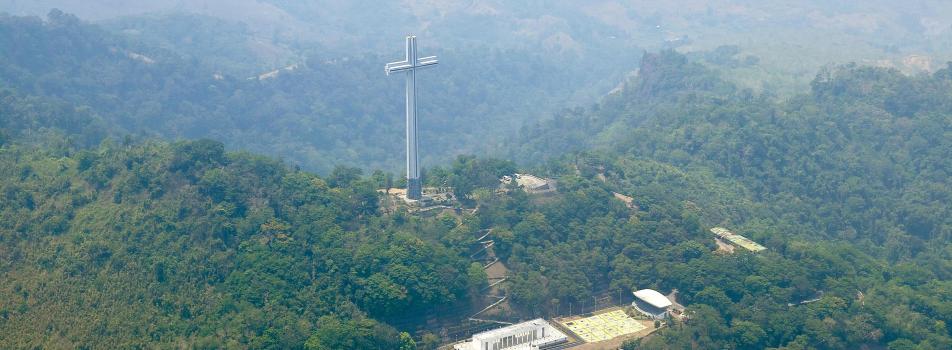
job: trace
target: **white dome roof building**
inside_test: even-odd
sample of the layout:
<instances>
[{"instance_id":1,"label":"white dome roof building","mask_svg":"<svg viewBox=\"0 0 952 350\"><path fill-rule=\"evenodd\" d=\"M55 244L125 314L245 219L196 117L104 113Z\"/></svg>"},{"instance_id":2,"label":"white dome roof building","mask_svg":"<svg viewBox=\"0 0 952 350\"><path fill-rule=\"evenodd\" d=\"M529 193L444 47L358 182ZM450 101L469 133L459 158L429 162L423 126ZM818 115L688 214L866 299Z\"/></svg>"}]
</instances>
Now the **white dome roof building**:
<instances>
[{"instance_id":1,"label":"white dome roof building","mask_svg":"<svg viewBox=\"0 0 952 350\"><path fill-rule=\"evenodd\" d=\"M657 319L661 319L666 317L672 303L669 299L659 292L651 289L644 289L633 292L636 299L631 305L647 316Z\"/></svg>"}]
</instances>

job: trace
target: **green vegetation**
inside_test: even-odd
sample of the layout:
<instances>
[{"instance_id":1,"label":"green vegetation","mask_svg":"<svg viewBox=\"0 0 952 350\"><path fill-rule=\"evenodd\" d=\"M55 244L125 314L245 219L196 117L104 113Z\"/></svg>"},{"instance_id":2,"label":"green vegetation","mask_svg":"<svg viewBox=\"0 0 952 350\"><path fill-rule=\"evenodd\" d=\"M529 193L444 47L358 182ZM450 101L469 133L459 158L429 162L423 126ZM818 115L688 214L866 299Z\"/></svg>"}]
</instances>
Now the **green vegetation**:
<instances>
[{"instance_id":1,"label":"green vegetation","mask_svg":"<svg viewBox=\"0 0 952 350\"><path fill-rule=\"evenodd\" d=\"M14 147L0 149L1 183L0 219L0 305L0 347L146 347L164 344L220 345L265 348L298 348L305 344L335 348L339 339L327 337L357 338L354 334L336 332L333 328L366 329L367 340L349 339L356 344L383 344L376 348L387 349L400 340L396 332L368 317L387 317L461 299L470 283L485 283L466 273L469 263L457 249L421 237L442 235L404 216L382 217L377 214L377 193L366 179L332 185L315 175L294 171L273 160L245 154L227 154L218 142L197 141L172 144L151 143L135 146L108 144L69 156Z\"/></svg>"},{"instance_id":2,"label":"green vegetation","mask_svg":"<svg viewBox=\"0 0 952 350\"><path fill-rule=\"evenodd\" d=\"M510 272L504 288L516 319L564 314L568 304L584 309L595 295L625 294L635 289L679 290L678 301L688 307L688 322L672 322L653 336L624 345L629 349L952 349L952 211L952 64L929 75L906 76L896 70L848 65L820 70L807 92L784 99L740 87L718 70L759 70L758 59L731 45L687 56L669 50L643 56L638 74L596 106L565 110L544 121L538 118L571 98L592 93L585 56L532 54L514 62L510 57L525 51L466 48L432 50L453 65L430 77L440 89L426 90L427 149L434 150L425 178L429 186L447 186L476 213L422 217L379 209L379 189L401 186L391 173L402 146L400 81L381 77L380 64L396 57L357 54L349 57L316 50L298 63L289 52L245 61L233 57L250 52L248 28L197 16L130 18L96 26L55 10L45 19L0 15L0 211L0 348L154 348L432 349L442 341L426 327L484 307L476 300L488 281L481 264L469 258L477 232L491 232L494 252ZM500 177L519 171L558 179L558 194L538 198L519 191L497 191ZM769 248L761 252L716 253L709 227L724 226ZM300 64L266 80L235 76L276 62ZM294 165L244 152L228 153L225 145L284 156ZM462 155L491 149L515 161ZM306 14L315 7L284 1L271 2ZM605 25L590 25L591 36L612 33ZM632 208L614 197L613 191L634 197ZM626 70L620 65L598 71L606 76ZM154 137L200 139L168 143ZM324 177L299 170L298 165L329 175ZM168 25L180 30L155 33Z\"/></svg>"},{"instance_id":3,"label":"green vegetation","mask_svg":"<svg viewBox=\"0 0 952 350\"><path fill-rule=\"evenodd\" d=\"M286 58L285 64L255 71L257 56L242 59L234 56L249 51L248 41L256 38L243 27L198 16L173 16L111 22L108 27L120 32L116 33L55 10L44 20L34 17L0 16L0 83L20 97L79 107L103 120L109 128L92 128L99 138L104 131L113 136L133 135L171 139L213 138L224 142L229 149L240 149L281 157L308 170L326 174L337 164L396 171L402 163L404 98L403 79L383 75L383 64L403 57L401 38L396 36L389 54L341 53L314 47ZM634 66L636 60L605 66L594 76L582 57L551 58L537 52L473 48L449 50L427 45L420 49L450 63L420 76L428 82L420 86L422 129L423 162L429 164L451 160L461 153L482 153L516 131L524 120L535 120L573 102L591 100L598 90L591 85L608 77L615 78ZM281 68L275 76L261 80L255 78L272 70ZM156 34L155 26L179 28Z\"/></svg>"},{"instance_id":4,"label":"green vegetation","mask_svg":"<svg viewBox=\"0 0 952 350\"><path fill-rule=\"evenodd\" d=\"M526 128L522 137L528 142L520 152L542 159L549 149L552 155L592 147L608 154L590 153L573 156L583 174L593 175L600 168L609 173L609 180L624 192L638 193L660 176L670 178L673 185L697 187L694 192L672 190L672 194L700 205L707 223L712 226L723 222L738 225L761 219L786 236L834 238L851 241L895 259L914 256L925 249L927 242L945 242L952 236L949 208L941 203L952 196L948 185L951 105L946 97L952 90L952 66L929 76L909 77L892 70L847 66L817 75L812 92L778 103L722 82L714 73L672 52L646 56L640 77L630 82L628 88L592 110L580 110L542 125ZM726 205L730 201L749 201L751 205ZM577 126L567 126L569 118L580 120ZM763 231L763 227L750 227L755 231Z\"/></svg>"},{"instance_id":5,"label":"green vegetation","mask_svg":"<svg viewBox=\"0 0 952 350\"><path fill-rule=\"evenodd\" d=\"M277 67L285 67L304 59L280 42L272 42L278 38L266 38L254 32L246 23L229 21L209 16L183 13L171 13L124 17L99 24L109 31L118 33L141 46L154 47L173 52L185 62L199 62L209 68L227 75L252 76L269 71Z\"/></svg>"},{"instance_id":6,"label":"green vegetation","mask_svg":"<svg viewBox=\"0 0 952 350\"><path fill-rule=\"evenodd\" d=\"M535 210L543 212L545 220L531 219L533 214L517 216L530 222L515 224L512 259L529 259L523 278L529 286L546 276L548 296L530 288L522 298L535 302L568 296L558 288L582 286L572 300L607 286L655 286L662 290L678 289L694 315L689 323L628 347L660 348L850 348L858 344L888 344L895 349L910 343L922 349L947 349L952 343L949 332L952 223L947 202L952 196L947 174L951 173L952 107L947 98L952 92L952 66L928 76L909 77L892 70L847 66L817 75L811 93L780 102L731 86L713 72L672 52L646 55L640 75L623 90L592 109L569 111L552 121L523 129L525 161L554 156L543 169L589 186L632 194L642 212L625 221L601 219L602 229L588 220L613 212L589 213L567 223L561 218L598 205L580 200L571 192L564 194L572 209L550 215L546 205ZM710 238L699 231L699 227L729 226L770 248L758 254L714 255ZM558 284L566 265L576 267L571 276L585 276L585 280ZM791 307L786 305L822 295L821 302ZM647 219L669 216L664 226ZM576 224L560 236L548 233ZM601 200L609 201L609 192L601 190Z\"/></svg>"},{"instance_id":7,"label":"green vegetation","mask_svg":"<svg viewBox=\"0 0 952 350\"><path fill-rule=\"evenodd\" d=\"M459 156L448 169L436 167L427 173L426 180L429 186L448 186L453 188L454 193L458 199L469 203L474 191L481 189L494 189L500 184L500 180L503 176L515 174L516 166L513 162L495 159L482 159L472 156Z\"/></svg>"}]
</instances>

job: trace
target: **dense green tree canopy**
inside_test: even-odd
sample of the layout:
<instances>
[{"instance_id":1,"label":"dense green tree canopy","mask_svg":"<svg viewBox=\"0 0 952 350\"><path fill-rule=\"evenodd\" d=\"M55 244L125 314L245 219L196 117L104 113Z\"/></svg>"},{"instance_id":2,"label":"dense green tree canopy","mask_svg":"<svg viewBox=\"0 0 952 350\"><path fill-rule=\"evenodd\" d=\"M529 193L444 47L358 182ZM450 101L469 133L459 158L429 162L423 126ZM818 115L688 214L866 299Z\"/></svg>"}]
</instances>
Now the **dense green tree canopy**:
<instances>
[{"instance_id":1,"label":"dense green tree canopy","mask_svg":"<svg viewBox=\"0 0 952 350\"><path fill-rule=\"evenodd\" d=\"M529 271L545 259L565 259L565 264L598 249L608 249L597 256L615 257L608 265L595 258L573 268L585 270L588 281L568 281L567 286L657 286L664 290L677 288L687 303L710 305L711 309L693 308L697 315L687 327L670 330L639 345L647 348L849 348L858 344L905 344L927 349L950 347L948 286L952 234L949 207L943 204L952 196L952 65L931 75L908 77L894 70L848 65L820 73L812 84L812 92L779 102L767 95L757 95L725 83L718 74L673 52L645 55L639 76L629 81L626 88L590 109L567 110L552 121L525 127L515 155L529 162L549 159L541 168L564 181L631 194L642 213L631 228L604 228L605 234L615 233L611 244L590 243L581 247L579 239L595 239L599 234L583 234L564 241L566 252L535 235L514 235L511 259L532 256L533 246L546 247L538 255L543 260L530 260ZM699 228L726 225L763 243L770 249L758 256L713 256L710 235ZM589 208L599 207L578 198L571 201L573 210L561 213L542 212L554 228L572 225L557 221ZM666 220L676 224L671 234L653 222L651 213L679 214ZM597 226L585 222L599 215L588 211L572 232L586 232ZM821 302L791 308L786 305L822 295ZM596 271L609 271L609 278L598 281ZM523 231L524 222L513 225L513 233ZM583 180L565 181L567 173ZM907 321L921 326L898 326ZM531 215L516 216L531 221Z\"/></svg>"},{"instance_id":2,"label":"dense green tree canopy","mask_svg":"<svg viewBox=\"0 0 952 350\"><path fill-rule=\"evenodd\" d=\"M5 258L0 264L3 279L0 283L0 331L2 347L144 346L148 344L211 343L280 348L301 347L312 331L335 321L322 315L343 314L349 327L388 328L365 318L390 316L458 300L469 284L466 272L469 265L454 248L416 237L414 227L378 216L374 191L369 199L363 199L364 178L332 186L317 176L291 170L279 162L246 154L225 153L222 143L203 140L173 144L151 143L135 146L122 146L110 143L66 157L52 153L11 147L0 149L3 200L0 204L0 251ZM400 340L381 333L375 342Z\"/></svg>"}]
</instances>

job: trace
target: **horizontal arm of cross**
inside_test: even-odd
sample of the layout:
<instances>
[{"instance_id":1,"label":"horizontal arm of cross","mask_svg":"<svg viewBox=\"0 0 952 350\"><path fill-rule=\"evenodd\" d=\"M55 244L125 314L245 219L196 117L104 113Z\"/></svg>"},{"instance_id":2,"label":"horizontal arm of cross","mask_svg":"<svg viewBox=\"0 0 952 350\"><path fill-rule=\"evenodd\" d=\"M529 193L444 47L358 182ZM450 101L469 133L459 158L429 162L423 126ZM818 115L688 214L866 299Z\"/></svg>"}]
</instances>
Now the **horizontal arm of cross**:
<instances>
[{"instance_id":1,"label":"horizontal arm of cross","mask_svg":"<svg viewBox=\"0 0 952 350\"><path fill-rule=\"evenodd\" d=\"M394 62L386 64L385 69L387 75L393 73L406 71L425 68L431 66L438 64L437 56L430 56L418 59L416 66L411 64L407 61Z\"/></svg>"},{"instance_id":2,"label":"horizontal arm of cross","mask_svg":"<svg viewBox=\"0 0 952 350\"><path fill-rule=\"evenodd\" d=\"M397 72L407 70L413 67L408 61L402 61L400 62L394 62L386 64L385 69L387 75L389 75L393 72Z\"/></svg>"}]
</instances>

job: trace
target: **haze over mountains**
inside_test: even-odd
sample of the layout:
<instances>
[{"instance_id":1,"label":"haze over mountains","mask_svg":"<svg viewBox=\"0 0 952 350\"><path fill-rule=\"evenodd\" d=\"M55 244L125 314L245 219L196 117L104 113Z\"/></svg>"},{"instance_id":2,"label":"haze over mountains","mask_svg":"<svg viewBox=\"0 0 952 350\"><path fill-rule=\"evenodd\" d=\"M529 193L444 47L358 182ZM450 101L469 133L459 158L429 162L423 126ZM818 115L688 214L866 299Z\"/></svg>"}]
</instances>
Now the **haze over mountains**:
<instances>
[{"instance_id":1,"label":"haze over mountains","mask_svg":"<svg viewBox=\"0 0 952 350\"><path fill-rule=\"evenodd\" d=\"M224 139L228 146L282 156L311 170L330 170L316 159L329 156L350 165L397 169L401 158L384 155L399 153L400 99L399 82L382 76L376 66L402 57L402 34L411 32L421 37L424 52L441 55L446 64L424 76L423 97L433 100L423 105L424 164L428 166L457 154L477 151L503 154L509 146L499 143L526 122L544 120L560 109L596 102L636 70L642 50L675 48L725 73L726 78L742 86L786 97L804 89L822 65L855 61L865 64L896 67L908 73L933 71L952 55L952 6L940 1L914 1L897 11L885 1L833 5L820 1L790 3L779 1L754 2L688 1L660 5L653 2L581 1L556 2L442 1L381 2L373 1L165 1L151 2L2 0L0 9L13 14L45 15L53 6L95 23L109 33L100 38L85 36L79 40L104 40L100 50L117 49L128 57L162 69L149 68L158 80L176 79L178 84L222 88L217 76L235 82L254 76L270 80L262 84L239 83L228 87L218 95L264 88L281 92L255 104L284 104L267 117L253 115L255 110L205 96L189 102L189 110L173 113L189 119L211 118L219 108L240 108L260 125L253 130L242 130L252 124L215 123L203 126L165 116L148 122L162 127L145 127L128 119L156 119L158 115L132 117L143 111L126 111L79 101L72 103L87 104L126 132L148 132L174 138L208 136ZM326 122L354 130L374 130L354 137L321 136L297 116L318 114ZM330 82L345 95L337 97L290 81ZM116 87L96 82L89 87L112 96ZM27 38L10 39L14 47L25 47ZM541 95L533 88L545 85L553 91ZM444 95L438 90L458 88L466 91ZM356 145L350 143L367 135L377 135ZM475 125L477 129L459 133L465 125ZM128 88L149 90L137 82ZM68 53L70 61L85 58ZM286 140L284 145L268 141L274 139ZM359 103L380 98L382 103ZM355 151L368 144L373 150ZM262 131L273 136L258 137Z\"/></svg>"},{"instance_id":2,"label":"haze over mountains","mask_svg":"<svg viewBox=\"0 0 952 350\"><path fill-rule=\"evenodd\" d=\"M952 348L952 109L952 5L942 1L697 1L285 1L281 0L137 1L0 0L0 348L193 348L430 350L498 325L471 319L491 304L499 306L479 317L507 322L591 312L645 287L676 294L687 310L688 323L666 318L655 335L618 344L625 349L829 349L942 350ZM441 65L418 76L425 187L457 197L426 213L391 194L402 186L405 129L403 79L385 76L382 64L403 58L403 35L417 34L422 55L439 55ZM499 182L520 172L558 180L544 195ZM714 240L710 228L727 227L767 248L754 253Z\"/></svg>"},{"instance_id":3,"label":"haze over mountains","mask_svg":"<svg viewBox=\"0 0 952 350\"><path fill-rule=\"evenodd\" d=\"M395 170L402 162L402 81L384 76L381 63L402 58L400 50L386 57L376 53L335 54L316 49L273 70L255 62L247 31L240 25L219 26L220 20L184 15L138 20L125 19L112 25L123 29L84 23L71 15L55 11L44 21L37 18L3 17L0 38L12 49L1 52L3 80L20 94L87 107L110 126L109 133L157 135L169 138L213 137L224 140L228 146L282 156L306 168L326 172L336 163ZM546 115L598 90L595 85L614 86L618 81L582 73L592 71L579 57L560 62L539 53L496 49L465 49L460 51L424 48L426 53L437 54L452 63L421 75L421 97L432 101L422 106L425 163L448 159L460 153L491 149L503 136L514 133L525 119ZM635 60L627 64L607 65L593 71L601 76L622 75ZM186 37L166 37L149 30L164 27L185 28ZM550 92L543 93L534 86L551 86Z\"/></svg>"},{"instance_id":4,"label":"haze over mountains","mask_svg":"<svg viewBox=\"0 0 952 350\"><path fill-rule=\"evenodd\" d=\"M390 33L414 33L430 40L431 45L443 48L482 47L543 49L551 53L600 53L604 56L631 48L655 49L674 46L687 50L709 50L721 45L737 45L768 62L770 67L792 65L801 70L815 70L816 66L834 62L892 59L914 54L929 56L938 63L949 57L952 34L952 6L945 1L927 0L906 1L899 9L890 1L837 2L817 1L713 1L691 0L658 3L654 1L505 1L469 0L380 2L376 1L291 1L275 0L122 2L98 0L89 1L47 0L38 1L2 0L0 6L13 14L43 15L52 8L59 8L82 18L97 21L151 13L195 13L246 23L260 36L285 43L319 43L326 48L355 51L380 51L394 48Z\"/></svg>"}]
</instances>

